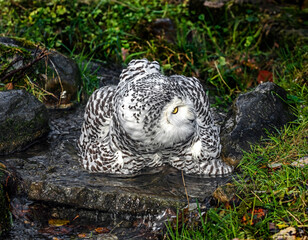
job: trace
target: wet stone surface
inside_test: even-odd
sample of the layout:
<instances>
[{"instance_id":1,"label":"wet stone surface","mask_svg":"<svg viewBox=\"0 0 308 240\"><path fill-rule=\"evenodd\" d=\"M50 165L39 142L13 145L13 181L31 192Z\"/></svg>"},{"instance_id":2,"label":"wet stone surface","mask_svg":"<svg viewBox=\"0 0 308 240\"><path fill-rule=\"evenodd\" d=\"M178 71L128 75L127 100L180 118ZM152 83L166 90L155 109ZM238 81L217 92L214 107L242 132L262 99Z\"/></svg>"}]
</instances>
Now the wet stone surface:
<instances>
[{"instance_id":1,"label":"wet stone surface","mask_svg":"<svg viewBox=\"0 0 308 240\"><path fill-rule=\"evenodd\" d=\"M45 221L49 218L72 219L78 215L79 221L89 221L103 223L114 226L132 229L136 227L136 221L155 221L156 217L161 214L167 209L175 209L184 207L187 203L181 172L170 167L166 166L156 169L147 169L135 176L125 177L120 177L98 173L89 173L83 169L79 163L75 146L83 119L84 106L80 106L76 109L68 111L50 111L50 132L48 136L32 146L26 151L7 156L0 157L0 161L4 163L10 171L15 171L21 180L18 195L27 197L26 203L18 205L34 206L33 204L42 203L46 212ZM185 182L191 203L197 200L201 203L212 194L217 187L227 182L230 178L202 178L185 176ZM14 230L10 239L19 239L14 237ZM42 212L41 208L37 207L37 211ZM149 226L154 224L145 224Z\"/></svg>"},{"instance_id":2,"label":"wet stone surface","mask_svg":"<svg viewBox=\"0 0 308 240\"><path fill-rule=\"evenodd\" d=\"M47 110L44 105L40 102L32 95L24 90L12 90L8 91L0 91L0 155L10 154L10 153L24 149L38 139L48 132L48 115Z\"/></svg>"}]
</instances>

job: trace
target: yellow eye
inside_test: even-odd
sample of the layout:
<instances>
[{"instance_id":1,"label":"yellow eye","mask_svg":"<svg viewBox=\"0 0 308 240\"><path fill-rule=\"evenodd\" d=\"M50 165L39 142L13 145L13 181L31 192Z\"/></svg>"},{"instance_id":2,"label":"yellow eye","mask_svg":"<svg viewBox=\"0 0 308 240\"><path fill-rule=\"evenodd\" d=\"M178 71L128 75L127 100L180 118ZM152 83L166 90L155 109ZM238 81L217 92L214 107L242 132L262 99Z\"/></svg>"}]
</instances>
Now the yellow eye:
<instances>
[{"instance_id":1,"label":"yellow eye","mask_svg":"<svg viewBox=\"0 0 308 240\"><path fill-rule=\"evenodd\" d=\"M175 107L172 113L175 114L178 112L178 107Z\"/></svg>"}]
</instances>

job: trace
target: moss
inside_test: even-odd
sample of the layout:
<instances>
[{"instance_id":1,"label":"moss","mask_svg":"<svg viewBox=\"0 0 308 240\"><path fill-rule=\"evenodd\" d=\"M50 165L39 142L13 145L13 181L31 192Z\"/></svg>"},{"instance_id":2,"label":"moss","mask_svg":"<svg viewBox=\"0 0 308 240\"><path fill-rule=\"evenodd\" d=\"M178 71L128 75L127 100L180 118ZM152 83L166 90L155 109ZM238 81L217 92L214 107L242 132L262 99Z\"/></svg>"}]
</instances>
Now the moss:
<instances>
[{"instance_id":1,"label":"moss","mask_svg":"<svg viewBox=\"0 0 308 240\"><path fill-rule=\"evenodd\" d=\"M23 55L25 57L30 57L31 55L30 51L26 48L25 49L24 45L20 46L10 46L0 43L0 54L1 58L0 59L6 59L15 56L17 54Z\"/></svg>"},{"instance_id":2,"label":"moss","mask_svg":"<svg viewBox=\"0 0 308 240\"><path fill-rule=\"evenodd\" d=\"M27 40L23 38L13 37L10 38L14 40L18 43L18 46L28 49L35 49L38 47L31 41Z\"/></svg>"},{"instance_id":3,"label":"moss","mask_svg":"<svg viewBox=\"0 0 308 240\"><path fill-rule=\"evenodd\" d=\"M27 145L32 142L36 139L43 136L48 130L47 118L42 114L37 114L36 118L30 121L24 121L13 119L8 118L5 123L1 126L3 130L0 136L0 153L9 153L23 148Z\"/></svg>"},{"instance_id":4,"label":"moss","mask_svg":"<svg viewBox=\"0 0 308 240\"><path fill-rule=\"evenodd\" d=\"M9 46L5 44L0 43L0 75L4 75L6 73L12 62L12 61L16 60L20 55L22 57L22 61L25 62L30 61L32 58L31 53L28 49L24 48L27 47L31 46L29 42L28 44L27 41L26 41L21 44L21 46ZM18 62L14 63L18 65ZM18 43L19 45L19 42L15 42Z\"/></svg>"}]
</instances>

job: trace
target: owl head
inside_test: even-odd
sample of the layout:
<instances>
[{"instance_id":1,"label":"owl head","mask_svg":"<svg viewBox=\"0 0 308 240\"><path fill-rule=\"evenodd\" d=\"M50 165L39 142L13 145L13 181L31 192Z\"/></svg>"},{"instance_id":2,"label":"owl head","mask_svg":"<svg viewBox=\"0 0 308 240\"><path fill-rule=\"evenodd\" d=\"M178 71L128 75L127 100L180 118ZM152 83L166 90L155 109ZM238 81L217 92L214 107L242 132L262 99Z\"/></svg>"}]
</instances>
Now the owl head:
<instances>
[{"instance_id":1,"label":"owl head","mask_svg":"<svg viewBox=\"0 0 308 240\"><path fill-rule=\"evenodd\" d=\"M184 142L188 140L196 131L196 116L193 104L189 99L179 95L175 95L168 103L167 101L165 105L162 109L160 119L157 121L161 128L157 131L155 136L155 140L167 147L170 147L180 142Z\"/></svg>"},{"instance_id":2,"label":"owl head","mask_svg":"<svg viewBox=\"0 0 308 240\"><path fill-rule=\"evenodd\" d=\"M197 126L196 121L196 113L193 104L188 97L183 94L176 81L173 80L159 73L151 73L142 78L133 79L122 84L122 96L117 98L118 103L116 106L116 112L119 122L119 128L121 128L121 132L133 141L133 147L140 146L143 152L146 148L149 153L172 147L182 142L187 142L196 131Z\"/></svg>"}]
</instances>

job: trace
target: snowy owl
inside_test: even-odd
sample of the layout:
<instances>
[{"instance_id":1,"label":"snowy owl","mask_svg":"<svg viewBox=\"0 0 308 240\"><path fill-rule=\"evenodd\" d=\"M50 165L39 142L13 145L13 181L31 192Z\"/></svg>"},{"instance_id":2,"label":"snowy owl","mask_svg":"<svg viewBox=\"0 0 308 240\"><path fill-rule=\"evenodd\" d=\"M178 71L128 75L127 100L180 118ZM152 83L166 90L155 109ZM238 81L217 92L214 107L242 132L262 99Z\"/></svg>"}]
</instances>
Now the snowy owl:
<instances>
[{"instance_id":1,"label":"snowy owl","mask_svg":"<svg viewBox=\"0 0 308 240\"><path fill-rule=\"evenodd\" d=\"M210 112L208 99L199 80L193 77L185 77L180 75L164 76L160 71L160 67L157 61L150 62L145 59L140 60L132 60L122 72L118 86L105 86L95 91L91 96L86 106L81 134L78 144L80 160L84 168L92 172L100 172L116 174L133 174L145 167L154 167L169 164L187 174L202 175L223 175L231 172L233 168L221 161L220 154L221 148L219 134L219 128L215 126Z\"/></svg>"}]
</instances>

